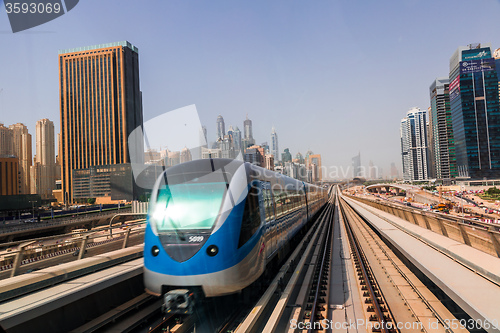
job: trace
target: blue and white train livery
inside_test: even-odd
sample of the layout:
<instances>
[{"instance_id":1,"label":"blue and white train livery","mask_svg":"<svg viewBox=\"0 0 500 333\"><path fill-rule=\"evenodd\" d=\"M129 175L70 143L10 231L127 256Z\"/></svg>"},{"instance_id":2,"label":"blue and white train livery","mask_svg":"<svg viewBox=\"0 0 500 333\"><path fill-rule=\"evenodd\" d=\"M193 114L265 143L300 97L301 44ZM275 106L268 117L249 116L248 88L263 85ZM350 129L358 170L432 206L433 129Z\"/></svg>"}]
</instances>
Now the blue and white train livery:
<instances>
[{"instance_id":1,"label":"blue and white train livery","mask_svg":"<svg viewBox=\"0 0 500 333\"><path fill-rule=\"evenodd\" d=\"M227 159L203 159L177 165L165 170L156 182L151 197L145 236L144 257L144 281L148 293L159 295L172 288L201 288L206 297L219 296L238 292L259 278L270 261L283 250L286 244L325 203L327 198L327 190L245 162Z\"/></svg>"}]
</instances>

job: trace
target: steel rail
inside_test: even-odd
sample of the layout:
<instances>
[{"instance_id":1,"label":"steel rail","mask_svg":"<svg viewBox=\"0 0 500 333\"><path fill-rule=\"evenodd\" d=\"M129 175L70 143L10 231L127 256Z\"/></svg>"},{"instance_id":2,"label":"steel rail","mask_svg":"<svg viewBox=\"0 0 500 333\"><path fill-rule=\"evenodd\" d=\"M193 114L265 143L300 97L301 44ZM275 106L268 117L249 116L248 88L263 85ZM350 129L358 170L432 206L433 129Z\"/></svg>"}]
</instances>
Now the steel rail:
<instances>
[{"instance_id":1,"label":"steel rail","mask_svg":"<svg viewBox=\"0 0 500 333\"><path fill-rule=\"evenodd\" d=\"M326 259L329 258L327 254L330 248L329 244L331 243L332 235L332 226L333 214L334 210L333 205L330 204L328 208L329 210L326 217L326 221L328 224L326 233L323 239L323 246L324 248L322 254L319 275L317 280L315 293L311 311L310 319L311 325L307 332L310 333L314 331L314 322L316 322L317 309L320 296L319 295L323 273L324 272Z\"/></svg>"},{"instance_id":2,"label":"steel rail","mask_svg":"<svg viewBox=\"0 0 500 333\"><path fill-rule=\"evenodd\" d=\"M387 325L384 325L384 317L383 312L378 301L378 298L373 287L372 282L369 277L368 272L367 264L365 261L365 257L358 240L351 228L350 224L348 222L347 216L344 205L347 204L345 202L340 205L340 209L346 223L345 224L349 240L355 252L356 257L358 258L361 271L363 278L365 282L372 301L373 307L379 323L381 332L388 333L391 332L387 329Z\"/></svg>"}]
</instances>

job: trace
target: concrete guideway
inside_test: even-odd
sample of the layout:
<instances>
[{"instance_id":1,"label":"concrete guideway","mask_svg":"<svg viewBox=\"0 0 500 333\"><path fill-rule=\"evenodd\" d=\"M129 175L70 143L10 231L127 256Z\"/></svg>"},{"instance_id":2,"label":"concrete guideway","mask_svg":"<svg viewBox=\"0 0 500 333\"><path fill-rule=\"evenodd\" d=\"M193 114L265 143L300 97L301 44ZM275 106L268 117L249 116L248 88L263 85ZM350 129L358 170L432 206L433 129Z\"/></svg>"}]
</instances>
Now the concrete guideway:
<instances>
[{"instance_id":1,"label":"concrete guideway","mask_svg":"<svg viewBox=\"0 0 500 333\"><path fill-rule=\"evenodd\" d=\"M115 230L114 235L111 235L111 228L105 230L101 227L94 229L88 231L84 229L77 229L70 233L31 239L25 242L15 242L2 244L2 249L0 249L0 271L11 270L11 277L17 275L20 266L52 258L69 253L77 251L82 248L88 249L123 239L123 248L127 247L131 236L143 234L145 228L143 219L139 220L129 221L125 227L121 226L114 226ZM86 251L81 251L78 256L78 259L82 259Z\"/></svg>"},{"instance_id":2,"label":"concrete guideway","mask_svg":"<svg viewBox=\"0 0 500 333\"><path fill-rule=\"evenodd\" d=\"M373 208L365 204L344 197L346 201L396 248L441 289L472 318L481 323L483 328L489 332L499 332L500 311L498 309L498 301L500 297L500 288L498 284L486 279L483 275L500 278L500 259L489 255L465 245L415 225L411 224L404 220L382 211ZM461 263L462 261L473 264L482 275ZM448 253L441 252L436 248L429 245L438 246L442 249L447 249ZM452 258L450 254L454 254L456 258Z\"/></svg>"},{"instance_id":3,"label":"concrete guideway","mask_svg":"<svg viewBox=\"0 0 500 333\"><path fill-rule=\"evenodd\" d=\"M0 301L5 301L29 293L81 276L130 260L142 257L143 244L99 255L43 269L28 274L24 274L6 279L0 281Z\"/></svg>"},{"instance_id":4,"label":"concrete guideway","mask_svg":"<svg viewBox=\"0 0 500 333\"><path fill-rule=\"evenodd\" d=\"M0 303L0 325L6 332L36 332L43 325L59 325L55 328L47 327L46 331L57 332L65 332L72 328L71 325L83 324L90 315L114 303L120 304L123 298L129 297L132 290L143 293L142 283L136 283L142 280L142 258L135 259L94 273L90 272L98 269L106 259L93 257L54 267L2 281L5 289L16 289L23 285L29 289L31 284L37 284L51 276L63 275L71 277L71 272L87 269L90 273L44 289ZM133 249L129 248L113 252L101 257L107 257L111 262L114 258L129 254ZM119 292L109 292L109 287L118 286ZM135 248L135 252L142 252L142 245Z\"/></svg>"},{"instance_id":5,"label":"concrete guideway","mask_svg":"<svg viewBox=\"0 0 500 333\"><path fill-rule=\"evenodd\" d=\"M346 221L359 240L372 272L381 291L381 296L385 301L393 318L390 324L407 333L433 332L438 333L467 333L466 329L457 328L449 329L447 323L458 322L458 318L446 308L421 280L392 250L354 211L349 205L343 202L342 207L347 217Z\"/></svg>"},{"instance_id":6,"label":"concrete guideway","mask_svg":"<svg viewBox=\"0 0 500 333\"><path fill-rule=\"evenodd\" d=\"M356 200L400 218L409 222L467 245L494 256L500 257L500 234L499 230L500 226L497 224L478 221L467 218L463 218L452 215L430 212L393 204L386 201L374 200L357 197L351 197Z\"/></svg>"}]
</instances>

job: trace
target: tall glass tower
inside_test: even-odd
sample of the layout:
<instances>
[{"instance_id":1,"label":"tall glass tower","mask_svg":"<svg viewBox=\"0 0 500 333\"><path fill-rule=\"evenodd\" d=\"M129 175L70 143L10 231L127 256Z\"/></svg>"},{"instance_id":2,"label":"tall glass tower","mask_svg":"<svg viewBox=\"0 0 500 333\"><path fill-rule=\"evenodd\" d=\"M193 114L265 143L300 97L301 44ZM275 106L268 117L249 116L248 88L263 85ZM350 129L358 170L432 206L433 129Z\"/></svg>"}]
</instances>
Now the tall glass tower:
<instances>
[{"instance_id":1,"label":"tall glass tower","mask_svg":"<svg viewBox=\"0 0 500 333\"><path fill-rule=\"evenodd\" d=\"M123 41L59 51L60 105L61 129L59 149L61 164L62 189L64 202L70 204L73 200L73 170L86 169L94 166L130 163L131 156L144 156L144 145L142 141L130 144L128 138L132 131L143 124L142 97L139 81L139 72L138 49L127 41Z\"/></svg>"},{"instance_id":2,"label":"tall glass tower","mask_svg":"<svg viewBox=\"0 0 500 333\"><path fill-rule=\"evenodd\" d=\"M275 163L279 161L279 153L278 136L274 127L273 125L271 135L270 150L271 154L275 157L274 162L275 160Z\"/></svg>"},{"instance_id":3,"label":"tall glass tower","mask_svg":"<svg viewBox=\"0 0 500 333\"><path fill-rule=\"evenodd\" d=\"M499 79L495 61L492 57L491 46L484 44L472 44L466 47L459 47L450 60L450 102L454 136L455 140L458 177L476 179L494 179L500 177L500 126L499 93Z\"/></svg>"},{"instance_id":4,"label":"tall glass tower","mask_svg":"<svg viewBox=\"0 0 500 333\"><path fill-rule=\"evenodd\" d=\"M401 146L403 170L403 178L407 181L415 181L426 180L429 178L428 169L428 157L427 128L426 112L417 108L412 108L407 112L407 116L401 120L400 135L401 133Z\"/></svg>"},{"instance_id":5,"label":"tall glass tower","mask_svg":"<svg viewBox=\"0 0 500 333\"><path fill-rule=\"evenodd\" d=\"M457 176L456 167L456 159L451 114L449 92L449 79L446 77L441 77L433 81L429 89L431 106L429 110L429 145L431 157L429 163L433 165L432 170L435 172L430 176L440 179L449 179Z\"/></svg>"},{"instance_id":6,"label":"tall glass tower","mask_svg":"<svg viewBox=\"0 0 500 333\"><path fill-rule=\"evenodd\" d=\"M252 121L248 118L248 114L246 117L246 119L244 122L244 138L247 144L247 145L251 145L255 144L255 141L253 137L252 128Z\"/></svg>"},{"instance_id":7,"label":"tall glass tower","mask_svg":"<svg viewBox=\"0 0 500 333\"><path fill-rule=\"evenodd\" d=\"M216 125L217 123L217 136L216 140L220 139L219 138L223 139L225 134L225 125L223 117L220 114L217 118Z\"/></svg>"}]
</instances>

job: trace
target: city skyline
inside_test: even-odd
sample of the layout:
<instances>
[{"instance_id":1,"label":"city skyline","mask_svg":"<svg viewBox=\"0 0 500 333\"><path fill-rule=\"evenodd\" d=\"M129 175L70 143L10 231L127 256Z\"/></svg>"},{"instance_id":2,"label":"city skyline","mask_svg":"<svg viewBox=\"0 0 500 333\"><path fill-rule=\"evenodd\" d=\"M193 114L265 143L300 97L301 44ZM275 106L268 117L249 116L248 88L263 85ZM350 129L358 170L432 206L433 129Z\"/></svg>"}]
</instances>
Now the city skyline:
<instances>
[{"instance_id":1,"label":"city skyline","mask_svg":"<svg viewBox=\"0 0 500 333\"><path fill-rule=\"evenodd\" d=\"M352 154L360 151L365 165L369 160L389 171L392 161L400 168L397 124L403 113L414 105L426 110L429 105L428 84L435 78L448 74L448 58L458 46L477 42L491 43L493 48L500 47L500 39L495 32L494 19L500 8L498 2L491 1L482 6L484 13L479 25L450 24L442 20L443 15L464 18L468 10L455 2L409 2L392 5L387 2L359 5L320 1L314 4L279 2L275 4L251 3L237 5L226 2L212 5L196 2L190 5L182 3L159 3L155 11L141 8L132 2L121 8L119 18L107 15L114 6L113 2L102 4L103 12L93 13L91 5L82 3L68 15L23 33L2 35L10 50L1 57L9 65L0 79L0 121L6 124L24 123L33 135L37 119L48 118L54 121L55 129L59 134L57 72L56 50L128 39L141 50L141 87L144 93L144 116L146 121L161 113L195 103L199 109L202 123L208 127L218 114L223 114L226 124L237 125L242 131L241 120L247 113L254 122L254 138L267 142L272 124L279 128L280 140L295 153L310 150L322 152L324 165L350 167ZM432 27L416 26L408 23L419 13L435 23ZM143 22L154 22L149 26L123 24L132 21ZM0 30L9 31L8 21L3 19ZM186 21L188 16L200 23L194 26ZM358 98L360 84L365 87L362 98ZM93 18L93 26L86 24L91 14ZM438 31L452 31L444 37ZM214 132L209 126L209 139ZM402 83L394 86L395 79Z\"/></svg>"}]
</instances>

